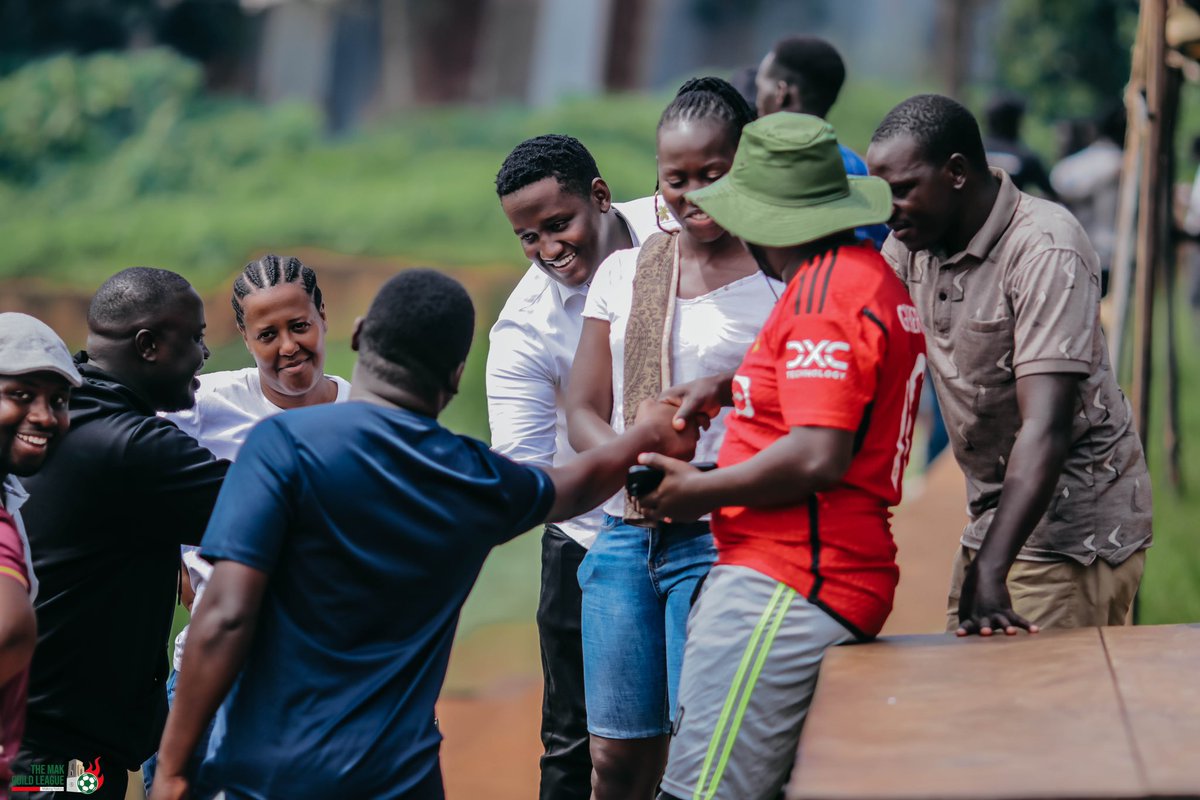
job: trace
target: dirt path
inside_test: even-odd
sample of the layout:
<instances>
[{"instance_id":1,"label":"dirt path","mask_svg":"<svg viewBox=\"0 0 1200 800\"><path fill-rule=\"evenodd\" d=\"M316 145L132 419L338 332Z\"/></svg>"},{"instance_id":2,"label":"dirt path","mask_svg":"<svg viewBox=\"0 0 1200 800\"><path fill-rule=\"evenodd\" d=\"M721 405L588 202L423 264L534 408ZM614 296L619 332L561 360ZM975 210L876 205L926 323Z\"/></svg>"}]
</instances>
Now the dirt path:
<instances>
[{"instance_id":1,"label":"dirt path","mask_svg":"<svg viewBox=\"0 0 1200 800\"><path fill-rule=\"evenodd\" d=\"M441 750L448 800L481 797L497 800L528 800L537 796L541 686L535 630L530 626L496 626L478 631L463 642L457 643L451 661L450 691L444 693L437 709L445 739ZM898 509L892 524L899 550L901 577L895 607L883 634L940 632L944 629L945 601L951 561L965 517L965 493L962 475L948 453L929 469L918 492Z\"/></svg>"}]
</instances>

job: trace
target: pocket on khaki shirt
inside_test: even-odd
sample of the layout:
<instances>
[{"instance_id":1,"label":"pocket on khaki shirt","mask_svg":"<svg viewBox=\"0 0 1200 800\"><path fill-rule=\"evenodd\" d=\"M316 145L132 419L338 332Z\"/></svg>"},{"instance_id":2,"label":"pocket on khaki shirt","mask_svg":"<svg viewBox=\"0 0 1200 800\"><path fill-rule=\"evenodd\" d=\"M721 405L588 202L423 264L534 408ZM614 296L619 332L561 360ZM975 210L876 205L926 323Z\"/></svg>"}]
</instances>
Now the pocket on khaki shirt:
<instances>
[{"instance_id":1,"label":"pocket on khaki shirt","mask_svg":"<svg viewBox=\"0 0 1200 800\"><path fill-rule=\"evenodd\" d=\"M1014 344L1013 335L1014 319L1009 317L995 320L966 320L954 345L954 359L964 379L973 384L984 386L999 386L1015 380L1012 364Z\"/></svg>"}]
</instances>

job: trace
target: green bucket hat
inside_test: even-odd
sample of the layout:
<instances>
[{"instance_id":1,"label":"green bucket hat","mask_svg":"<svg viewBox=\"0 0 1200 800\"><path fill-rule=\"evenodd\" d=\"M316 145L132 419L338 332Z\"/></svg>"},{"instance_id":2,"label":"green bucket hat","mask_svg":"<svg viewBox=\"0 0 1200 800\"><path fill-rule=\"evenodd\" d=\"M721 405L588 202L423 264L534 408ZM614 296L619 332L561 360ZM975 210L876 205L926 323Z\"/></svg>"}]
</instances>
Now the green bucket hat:
<instances>
[{"instance_id":1,"label":"green bucket hat","mask_svg":"<svg viewBox=\"0 0 1200 800\"><path fill-rule=\"evenodd\" d=\"M893 201L888 183L877 177L847 176L833 127L819 117L779 111L744 127L731 171L711 185L685 195L730 233L748 242L765 246L784 247L807 243L840 231L889 220Z\"/></svg>"}]
</instances>

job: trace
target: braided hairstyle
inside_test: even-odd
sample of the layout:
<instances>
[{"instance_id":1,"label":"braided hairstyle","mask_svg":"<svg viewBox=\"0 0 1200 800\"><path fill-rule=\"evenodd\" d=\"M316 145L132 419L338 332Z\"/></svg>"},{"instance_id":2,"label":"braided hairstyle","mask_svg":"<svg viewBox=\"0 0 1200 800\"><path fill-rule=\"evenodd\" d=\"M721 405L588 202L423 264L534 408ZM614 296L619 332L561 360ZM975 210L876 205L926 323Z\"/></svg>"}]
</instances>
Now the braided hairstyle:
<instances>
[{"instance_id":1,"label":"braided hairstyle","mask_svg":"<svg viewBox=\"0 0 1200 800\"><path fill-rule=\"evenodd\" d=\"M244 312L241 301L251 292L283 283L290 283L299 281L317 309L321 309L323 305L322 293L318 286L315 272L296 258L289 256L283 257L273 254L267 254L260 259L247 264L242 273L235 281L231 300L239 330L244 330Z\"/></svg>"},{"instance_id":2,"label":"braided hairstyle","mask_svg":"<svg viewBox=\"0 0 1200 800\"><path fill-rule=\"evenodd\" d=\"M755 119L756 111L730 82L716 77L692 78L684 83L663 113L657 127L660 131L667 124L690 120L716 120L724 123L732 141L736 145L743 127Z\"/></svg>"}]
</instances>

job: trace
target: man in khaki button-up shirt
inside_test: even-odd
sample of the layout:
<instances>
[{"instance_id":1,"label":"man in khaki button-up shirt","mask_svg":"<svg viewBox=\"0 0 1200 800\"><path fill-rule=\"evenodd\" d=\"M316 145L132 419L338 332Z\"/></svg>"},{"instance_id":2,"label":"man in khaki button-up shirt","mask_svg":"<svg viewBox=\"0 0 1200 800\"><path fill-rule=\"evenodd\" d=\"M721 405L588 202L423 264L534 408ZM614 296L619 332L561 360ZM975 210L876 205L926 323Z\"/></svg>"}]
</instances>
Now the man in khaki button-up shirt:
<instances>
[{"instance_id":1,"label":"man in khaki button-up shirt","mask_svg":"<svg viewBox=\"0 0 1200 800\"><path fill-rule=\"evenodd\" d=\"M955 454L968 482L969 517L952 585L948 623L961 634L1053 626L1066 627L1123 623L1138 584L1151 534L1150 484L1143 453L1126 401L1112 373L1098 317L1099 259L1076 221L1062 206L1021 193L1003 171L988 169L977 124L968 111L950 98L921 94L895 107L878 127L867 155L870 171L888 181L894 195L893 232L882 252L908 286L926 331L929 363Z\"/></svg>"}]
</instances>

